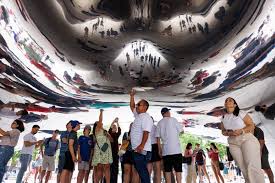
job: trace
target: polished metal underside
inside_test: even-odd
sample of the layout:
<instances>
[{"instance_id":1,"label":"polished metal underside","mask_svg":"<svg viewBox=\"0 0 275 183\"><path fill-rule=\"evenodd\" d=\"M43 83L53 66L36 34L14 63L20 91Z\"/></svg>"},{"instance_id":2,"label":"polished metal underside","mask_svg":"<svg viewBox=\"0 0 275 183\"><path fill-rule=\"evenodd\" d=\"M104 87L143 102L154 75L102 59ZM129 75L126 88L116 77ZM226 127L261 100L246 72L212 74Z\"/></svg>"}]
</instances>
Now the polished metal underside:
<instances>
[{"instance_id":1,"label":"polished metal underside","mask_svg":"<svg viewBox=\"0 0 275 183\"><path fill-rule=\"evenodd\" d=\"M128 91L133 87L140 91L139 95L149 100L153 105L160 106L168 105L173 107L198 106L200 101L208 101L232 94L238 98L243 98L243 91L252 94L257 90L268 90L268 96L252 100L248 96L249 104L245 107L252 106L265 100L270 101L274 96L273 88L269 86L270 78L274 78L274 0L137 0L2 0L1 33L1 80L0 85L2 89L20 96L27 100L34 99L53 105L64 107L85 107L94 105L103 106L109 104L114 107L125 105L129 98ZM263 82L259 87L255 83Z\"/></svg>"}]
</instances>

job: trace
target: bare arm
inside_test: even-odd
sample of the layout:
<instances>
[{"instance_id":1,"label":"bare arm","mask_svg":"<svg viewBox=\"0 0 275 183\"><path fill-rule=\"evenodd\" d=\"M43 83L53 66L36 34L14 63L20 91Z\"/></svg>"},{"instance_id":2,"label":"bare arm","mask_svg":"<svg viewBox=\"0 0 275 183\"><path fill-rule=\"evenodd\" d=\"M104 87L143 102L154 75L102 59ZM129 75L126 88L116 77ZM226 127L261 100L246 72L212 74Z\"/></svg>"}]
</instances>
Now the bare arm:
<instances>
[{"instance_id":1,"label":"bare arm","mask_svg":"<svg viewBox=\"0 0 275 183\"><path fill-rule=\"evenodd\" d=\"M9 136L9 133L5 131L1 128L0 129L0 134L4 136Z\"/></svg>"},{"instance_id":2,"label":"bare arm","mask_svg":"<svg viewBox=\"0 0 275 183\"><path fill-rule=\"evenodd\" d=\"M162 150L160 141L160 137L157 137L158 151L160 157L162 157Z\"/></svg>"},{"instance_id":3,"label":"bare arm","mask_svg":"<svg viewBox=\"0 0 275 183\"><path fill-rule=\"evenodd\" d=\"M43 145L42 143L40 146L40 150L42 157L44 156Z\"/></svg>"},{"instance_id":4,"label":"bare arm","mask_svg":"<svg viewBox=\"0 0 275 183\"><path fill-rule=\"evenodd\" d=\"M221 121L221 130L223 135L225 136L229 136L228 132L224 127L223 123Z\"/></svg>"},{"instance_id":5,"label":"bare arm","mask_svg":"<svg viewBox=\"0 0 275 183\"><path fill-rule=\"evenodd\" d=\"M103 109L100 109L100 112L99 119L98 123L101 123L102 125L103 117Z\"/></svg>"},{"instance_id":6,"label":"bare arm","mask_svg":"<svg viewBox=\"0 0 275 183\"><path fill-rule=\"evenodd\" d=\"M78 153L77 151L78 157L78 162L81 162L82 161L80 153L80 145L78 145Z\"/></svg>"},{"instance_id":7,"label":"bare arm","mask_svg":"<svg viewBox=\"0 0 275 183\"><path fill-rule=\"evenodd\" d=\"M135 100L134 99L135 91L132 89L130 93L130 108L132 112L134 112L135 106Z\"/></svg>"},{"instance_id":8,"label":"bare arm","mask_svg":"<svg viewBox=\"0 0 275 183\"><path fill-rule=\"evenodd\" d=\"M246 125L243 129L245 133L252 133L254 131L255 127L255 125L251 117L247 114L244 118L243 120L245 124Z\"/></svg>"},{"instance_id":9,"label":"bare arm","mask_svg":"<svg viewBox=\"0 0 275 183\"><path fill-rule=\"evenodd\" d=\"M140 153L141 152L142 152L147 141L149 136L149 132L147 131L143 131L143 134L141 143L136 149L136 151Z\"/></svg>"},{"instance_id":10,"label":"bare arm","mask_svg":"<svg viewBox=\"0 0 275 183\"><path fill-rule=\"evenodd\" d=\"M69 139L69 150L71 154L72 158L72 159L75 163L76 159L76 155L74 151L73 145L74 143L74 139Z\"/></svg>"},{"instance_id":11,"label":"bare arm","mask_svg":"<svg viewBox=\"0 0 275 183\"><path fill-rule=\"evenodd\" d=\"M262 152L265 142L265 140L259 140L260 145L260 149L261 155L262 157Z\"/></svg>"},{"instance_id":12,"label":"bare arm","mask_svg":"<svg viewBox=\"0 0 275 183\"><path fill-rule=\"evenodd\" d=\"M235 130L233 133L234 136L236 136L240 135L244 133L253 133L253 132L255 128L254 122L253 121L251 117L247 114L243 119L244 123L245 123L245 127L241 129Z\"/></svg>"},{"instance_id":13,"label":"bare arm","mask_svg":"<svg viewBox=\"0 0 275 183\"><path fill-rule=\"evenodd\" d=\"M40 140L36 142L35 147L35 148L39 148L44 141L42 140Z\"/></svg>"},{"instance_id":14,"label":"bare arm","mask_svg":"<svg viewBox=\"0 0 275 183\"><path fill-rule=\"evenodd\" d=\"M36 140L36 142L24 141L24 145L27 147L29 147L38 143Z\"/></svg>"}]
</instances>

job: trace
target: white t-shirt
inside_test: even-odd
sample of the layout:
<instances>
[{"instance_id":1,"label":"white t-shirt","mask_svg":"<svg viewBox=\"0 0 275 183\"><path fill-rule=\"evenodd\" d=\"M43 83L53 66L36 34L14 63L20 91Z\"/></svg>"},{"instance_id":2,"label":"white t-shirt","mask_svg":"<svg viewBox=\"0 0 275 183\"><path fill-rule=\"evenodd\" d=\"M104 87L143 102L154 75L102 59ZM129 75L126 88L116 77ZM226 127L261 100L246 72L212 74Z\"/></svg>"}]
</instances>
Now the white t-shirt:
<instances>
[{"instance_id":1,"label":"white t-shirt","mask_svg":"<svg viewBox=\"0 0 275 183\"><path fill-rule=\"evenodd\" d=\"M20 135L20 131L17 129L11 129L13 130L9 131L8 130L9 136L2 136L0 139L0 145L2 145L14 147L16 146Z\"/></svg>"},{"instance_id":2,"label":"white t-shirt","mask_svg":"<svg viewBox=\"0 0 275 183\"><path fill-rule=\"evenodd\" d=\"M180 132L183 132L183 126L178 122L176 118L170 117L164 117L163 119L158 122L157 126L156 133L155 137L160 137L163 145L162 150L162 156L171 155L183 153L181 151L181 147L179 137Z\"/></svg>"},{"instance_id":3,"label":"white t-shirt","mask_svg":"<svg viewBox=\"0 0 275 183\"><path fill-rule=\"evenodd\" d=\"M21 154L28 154L32 155L33 153L33 151L35 147L35 145L30 146L26 147L23 143L22 151L21 149ZM36 137L31 133L27 133L29 134L26 134L23 138L24 141L35 142L37 141Z\"/></svg>"},{"instance_id":4,"label":"white t-shirt","mask_svg":"<svg viewBox=\"0 0 275 183\"><path fill-rule=\"evenodd\" d=\"M152 129L150 133L151 139L151 144L157 144L157 138L155 137L156 135L156 130L157 126L154 124L153 123Z\"/></svg>"},{"instance_id":5,"label":"white t-shirt","mask_svg":"<svg viewBox=\"0 0 275 183\"><path fill-rule=\"evenodd\" d=\"M225 129L228 130L234 130L241 129L245 127L245 122L244 124L243 118L248 114L242 111L240 111L238 116L236 116L232 113L228 114L225 114L222 118L222 122L224 126Z\"/></svg>"},{"instance_id":6,"label":"white t-shirt","mask_svg":"<svg viewBox=\"0 0 275 183\"><path fill-rule=\"evenodd\" d=\"M153 124L153 121L151 117L148 113L143 113L139 114L134 110L133 114L134 112L135 119L132 125L131 130L130 136L131 140L132 149L134 150L141 144L142 140L143 133L144 131L151 132ZM148 138L145 144L144 149L146 151L151 151L151 139L150 134L149 134Z\"/></svg>"}]
</instances>

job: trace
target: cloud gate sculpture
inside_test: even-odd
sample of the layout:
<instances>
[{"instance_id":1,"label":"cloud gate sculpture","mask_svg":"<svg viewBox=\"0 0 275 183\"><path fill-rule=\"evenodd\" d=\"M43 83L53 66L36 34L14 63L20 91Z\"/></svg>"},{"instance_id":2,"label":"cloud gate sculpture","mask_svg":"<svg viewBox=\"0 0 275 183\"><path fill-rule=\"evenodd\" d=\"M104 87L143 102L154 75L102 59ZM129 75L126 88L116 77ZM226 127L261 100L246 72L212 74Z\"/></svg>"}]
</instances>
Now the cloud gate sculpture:
<instances>
[{"instance_id":1,"label":"cloud gate sculpture","mask_svg":"<svg viewBox=\"0 0 275 183\"><path fill-rule=\"evenodd\" d=\"M129 97L128 93L132 87L136 89L140 97L148 99L152 107L168 106L176 110L179 115L190 115L222 116L224 99L229 96L236 98L242 109L255 113L254 108L257 104L270 106L274 103L275 90L274 85L275 65L274 54L275 4L273 0L247 0L243 1L231 0L187 0L183 1L177 0L60 0L53 1L44 0L1 0L0 52L1 56L0 67L0 91L1 105L12 106L34 112L39 112L31 123L43 119L47 120L47 114L58 113L66 114L84 112L94 108L118 108L129 107ZM270 129L274 129L271 106L268 122L260 121ZM190 120L183 122L196 127L196 122ZM270 132L271 139L275 138ZM212 122L207 120L203 122Z\"/></svg>"}]
</instances>

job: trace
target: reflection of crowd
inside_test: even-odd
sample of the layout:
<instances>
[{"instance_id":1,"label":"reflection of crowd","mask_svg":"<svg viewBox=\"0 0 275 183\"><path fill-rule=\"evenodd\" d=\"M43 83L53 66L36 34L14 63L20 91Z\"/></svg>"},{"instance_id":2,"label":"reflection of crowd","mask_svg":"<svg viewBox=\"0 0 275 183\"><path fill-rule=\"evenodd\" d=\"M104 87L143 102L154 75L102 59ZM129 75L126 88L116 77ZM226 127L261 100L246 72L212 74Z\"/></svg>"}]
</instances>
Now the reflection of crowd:
<instances>
[{"instance_id":1,"label":"reflection of crowd","mask_svg":"<svg viewBox=\"0 0 275 183\"><path fill-rule=\"evenodd\" d=\"M200 70L196 72L194 76L190 81L192 83L188 84L193 86L193 87L189 89L191 89L195 90L189 93L190 94L191 94L203 89L214 83L217 79L217 77L221 76L221 74L217 71L213 72L210 76L209 73L205 70Z\"/></svg>"},{"instance_id":2,"label":"reflection of crowd","mask_svg":"<svg viewBox=\"0 0 275 183\"><path fill-rule=\"evenodd\" d=\"M179 72L176 71L176 68L172 68L168 72L166 67L164 72L162 65L164 65L164 59L156 52L151 51L149 47L152 46L145 41L134 41L126 47L129 47L129 51L125 52L125 62L124 66L119 65L118 69L121 76L125 77L126 74L132 79L138 82L140 85L145 86L149 85L154 87L167 86L176 83L181 82L182 78Z\"/></svg>"},{"instance_id":3,"label":"reflection of crowd","mask_svg":"<svg viewBox=\"0 0 275 183\"><path fill-rule=\"evenodd\" d=\"M252 73L252 70L256 68L260 63L264 61L273 48L273 36L266 38L265 34L253 39L247 39L247 42L242 42L242 44L245 44L249 47L245 47L240 53L236 61L236 67L228 72L227 77L221 84L218 89L215 90L208 93L197 96L196 98L209 98L216 97L221 94L225 91L238 89L246 86L250 84L256 80L262 80L266 78L274 75L274 70L271 68L274 68L274 58L269 62L265 63L261 68ZM263 35L265 38L264 40ZM241 44L238 45L241 46ZM236 56L236 54L233 55Z\"/></svg>"},{"instance_id":4,"label":"reflection of crowd","mask_svg":"<svg viewBox=\"0 0 275 183\"><path fill-rule=\"evenodd\" d=\"M1 52L0 71L3 78L0 79L1 86L0 87L12 93L24 96L29 96L41 101L49 102L56 105L77 106L83 106L83 102L87 104L92 104L94 101L84 100L77 102L69 97L64 97L40 83L34 76L41 77L42 76L17 57L7 46L5 39L1 35ZM6 16L7 22L6 30L13 38L17 44L19 49L26 57L34 67L44 74L44 78L57 88L57 90L69 96L77 97L82 93L83 94L87 92L87 91L79 89L79 85L86 85L84 81L80 75L76 73L71 79L68 74L64 74L64 77L67 83L62 80L52 71L52 67L56 65L50 56L46 54L43 48L38 45L36 41L17 24L14 24L15 18L11 13L10 16ZM63 53L56 49L55 55L59 57L61 61L65 61L65 57ZM97 93L104 90L98 91L96 86L93 90ZM9 15L10 11L6 11L7 15ZM75 64L71 61L67 60L73 65ZM72 86L72 82L78 86ZM37 89L33 91L32 86ZM110 91L112 88L106 90ZM86 30L88 34L88 30Z\"/></svg>"},{"instance_id":5,"label":"reflection of crowd","mask_svg":"<svg viewBox=\"0 0 275 183\"><path fill-rule=\"evenodd\" d=\"M180 29L181 33L182 32L186 30L187 31L191 34L196 33L198 31L203 34L209 35L209 25L206 21L204 24L202 24L198 22L197 24L193 22L192 15L190 15L186 14L185 16L181 15L180 14L178 18ZM172 25L169 25L161 31L161 34L164 35L172 36L172 32L173 28Z\"/></svg>"},{"instance_id":6,"label":"reflection of crowd","mask_svg":"<svg viewBox=\"0 0 275 183\"><path fill-rule=\"evenodd\" d=\"M207 22L203 23L205 24L203 25L199 23L197 23L197 26L194 22L193 24L192 15L185 14L185 18L181 18L184 17L184 16L179 15L179 23L181 32L183 32L184 29L187 29L190 34L198 32L197 31L197 30L201 32L203 34L209 34L209 26Z\"/></svg>"},{"instance_id":7,"label":"reflection of crowd","mask_svg":"<svg viewBox=\"0 0 275 183\"><path fill-rule=\"evenodd\" d=\"M104 18L102 17L98 17L96 23L92 24L92 28L91 35L89 35L89 27L86 26L84 29L84 34L83 39L86 44L87 44L89 39L96 33L100 34L101 39L102 38L109 37L107 38L113 37L117 37L119 33L115 30L112 28L110 28L106 30L104 29L108 26L105 25L104 27ZM125 28L122 25L120 29L122 31L124 31Z\"/></svg>"}]
</instances>

